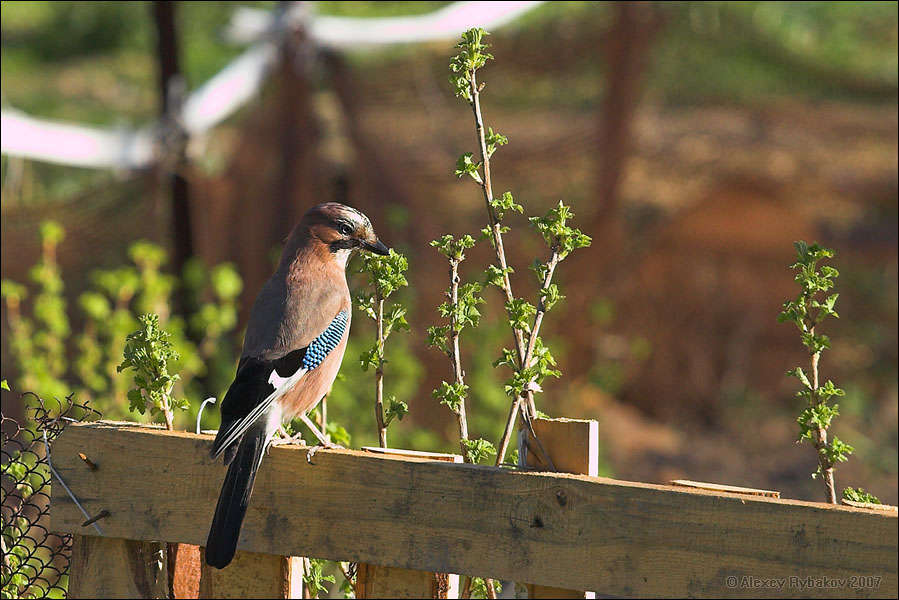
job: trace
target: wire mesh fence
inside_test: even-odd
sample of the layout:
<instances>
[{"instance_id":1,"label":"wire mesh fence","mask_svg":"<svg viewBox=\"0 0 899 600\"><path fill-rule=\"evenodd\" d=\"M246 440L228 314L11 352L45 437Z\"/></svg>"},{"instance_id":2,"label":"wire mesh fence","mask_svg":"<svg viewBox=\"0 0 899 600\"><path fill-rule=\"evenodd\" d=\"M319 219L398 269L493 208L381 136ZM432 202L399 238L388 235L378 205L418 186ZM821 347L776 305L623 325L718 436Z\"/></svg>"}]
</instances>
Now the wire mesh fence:
<instances>
[{"instance_id":1,"label":"wire mesh fence","mask_svg":"<svg viewBox=\"0 0 899 600\"><path fill-rule=\"evenodd\" d=\"M67 594L68 574L71 552L71 535L54 534L49 528L51 497L52 461L48 449L68 423L93 420L99 417L99 412L74 400L71 396L63 400L45 400L34 394L27 393L23 396L24 418L15 418L5 413L11 406L4 406L0 413L0 429L2 433L2 567L0 567L3 598L65 598Z\"/></svg>"}]
</instances>

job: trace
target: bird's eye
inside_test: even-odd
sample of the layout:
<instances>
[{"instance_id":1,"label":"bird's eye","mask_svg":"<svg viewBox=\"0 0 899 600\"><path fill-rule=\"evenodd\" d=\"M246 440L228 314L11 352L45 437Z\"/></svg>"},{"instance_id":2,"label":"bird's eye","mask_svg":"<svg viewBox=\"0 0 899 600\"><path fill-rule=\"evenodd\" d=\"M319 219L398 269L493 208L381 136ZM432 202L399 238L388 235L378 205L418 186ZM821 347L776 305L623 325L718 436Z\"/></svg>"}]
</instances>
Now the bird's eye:
<instances>
[{"instance_id":1,"label":"bird's eye","mask_svg":"<svg viewBox=\"0 0 899 600\"><path fill-rule=\"evenodd\" d=\"M350 235L353 231L351 227L347 224L343 223L339 223L337 227L338 232L343 235Z\"/></svg>"}]
</instances>

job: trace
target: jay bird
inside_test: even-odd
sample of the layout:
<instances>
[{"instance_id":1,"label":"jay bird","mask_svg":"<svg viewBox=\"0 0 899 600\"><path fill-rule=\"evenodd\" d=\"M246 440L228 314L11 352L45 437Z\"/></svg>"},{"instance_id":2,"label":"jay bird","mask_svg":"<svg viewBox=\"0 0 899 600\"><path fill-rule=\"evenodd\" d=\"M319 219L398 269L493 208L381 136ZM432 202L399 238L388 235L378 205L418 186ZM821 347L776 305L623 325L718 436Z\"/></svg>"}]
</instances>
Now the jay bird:
<instances>
[{"instance_id":1,"label":"jay bird","mask_svg":"<svg viewBox=\"0 0 899 600\"><path fill-rule=\"evenodd\" d=\"M376 236L368 218L359 211L338 203L324 203L310 209L288 237L277 269L261 290L253 305L235 378L221 403L221 423L210 454L214 460L223 455L228 468L215 511L206 545L205 560L210 567L225 568L233 558L256 475L266 451L282 424L300 416L324 445L331 445L305 415L314 408L331 387L342 361L350 329L351 299L345 275L347 261L354 250L364 249L384 256L390 251Z\"/></svg>"}]
</instances>

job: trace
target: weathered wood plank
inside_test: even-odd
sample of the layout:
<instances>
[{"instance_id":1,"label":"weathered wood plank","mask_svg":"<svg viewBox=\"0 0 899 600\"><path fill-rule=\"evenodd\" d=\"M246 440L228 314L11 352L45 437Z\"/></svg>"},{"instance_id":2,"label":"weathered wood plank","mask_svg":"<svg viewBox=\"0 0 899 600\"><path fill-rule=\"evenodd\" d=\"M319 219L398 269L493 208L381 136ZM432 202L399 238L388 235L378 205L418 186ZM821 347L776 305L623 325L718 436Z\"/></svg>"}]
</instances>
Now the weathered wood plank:
<instances>
[{"instance_id":1,"label":"weathered wood plank","mask_svg":"<svg viewBox=\"0 0 899 600\"><path fill-rule=\"evenodd\" d=\"M599 423L594 420L559 418L557 419L537 419L533 421L534 430L550 457L557 472L594 476L598 476L599 452ZM528 466L543 470L548 469L535 450L525 454Z\"/></svg>"},{"instance_id":2,"label":"weathered wood plank","mask_svg":"<svg viewBox=\"0 0 899 600\"><path fill-rule=\"evenodd\" d=\"M357 567L355 590L357 598L411 599L434 598L447 598L449 588L448 575L424 571L394 567L387 567L365 563L359 563Z\"/></svg>"},{"instance_id":3,"label":"weathered wood plank","mask_svg":"<svg viewBox=\"0 0 899 600\"><path fill-rule=\"evenodd\" d=\"M355 588L357 598L434 598L438 599L449 598L451 589L458 589L458 575L453 575L393 567L388 567L360 562L357 566L357 576ZM406 458L411 460L436 461L455 463L462 463L463 459L461 455L376 447L363 447L362 451L380 455Z\"/></svg>"},{"instance_id":4,"label":"weathered wood plank","mask_svg":"<svg viewBox=\"0 0 899 600\"><path fill-rule=\"evenodd\" d=\"M109 537L91 537L74 535L69 573L68 597L73 599L140 598L168 598L168 581L163 549L165 544L157 542L145 542Z\"/></svg>"},{"instance_id":5,"label":"weathered wood plank","mask_svg":"<svg viewBox=\"0 0 899 600\"><path fill-rule=\"evenodd\" d=\"M677 487L688 487L692 488L752 495L772 497L773 498L780 498L780 492L773 490L766 490L721 484L700 482L688 480L670 480L670 484Z\"/></svg>"},{"instance_id":6,"label":"weathered wood plank","mask_svg":"<svg viewBox=\"0 0 899 600\"><path fill-rule=\"evenodd\" d=\"M897 513L562 474L524 473L479 466L413 461L344 450L320 451L308 465L304 447L274 447L261 468L238 549L280 555L303 555L443 572L464 573L558 587L592 589L602 594L625 596L784 597L809 595L809 589L787 585L777 589L740 586L757 578L879 576L879 587L850 590L857 597L897 596ZM157 539L196 544L204 543L225 469L207 459L211 436L97 424L68 426L53 447L54 465L92 515L105 508L112 514L102 522L106 535L134 539ZM89 534L80 513L65 496L54 496L53 527L58 531ZM839 597L847 593L846 586L814 590L815 595ZM99 467L92 472L76 454L83 451Z\"/></svg>"},{"instance_id":7,"label":"weathered wood plank","mask_svg":"<svg viewBox=\"0 0 899 600\"><path fill-rule=\"evenodd\" d=\"M557 470L561 472L594 476L598 476L599 452L599 423L594 420L577 420L576 419L535 419L532 424L534 431ZM531 584L527 584L528 598L537 600L570 598L591 599L595 597L594 592ZM519 456L525 457L527 465L532 468L545 468L538 452L527 452L527 446L536 446L536 441L529 435L520 439L519 450Z\"/></svg>"},{"instance_id":8,"label":"weathered wood plank","mask_svg":"<svg viewBox=\"0 0 899 600\"><path fill-rule=\"evenodd\" d=\"M242 598L259 599L302 598L302 567L301 558L250 552L237 552L229 566L221 570L209 567L203 562L199 587L199 598L238 599Z\"/></svg>"},{"instance_id":9,"label":"weathered wood plank","mask_svg":"<svg viewBox=\"0 0 899 600\"><path fill-rule=\"evenodd\" d=\"M201 575L201 565L202 561L201 550L198 546L185 544L173 544L168 546L167 551L169 553L167 557L169 582L171 594L176 599L193 599L198 597Z\"/></svg>"}]
</instances>

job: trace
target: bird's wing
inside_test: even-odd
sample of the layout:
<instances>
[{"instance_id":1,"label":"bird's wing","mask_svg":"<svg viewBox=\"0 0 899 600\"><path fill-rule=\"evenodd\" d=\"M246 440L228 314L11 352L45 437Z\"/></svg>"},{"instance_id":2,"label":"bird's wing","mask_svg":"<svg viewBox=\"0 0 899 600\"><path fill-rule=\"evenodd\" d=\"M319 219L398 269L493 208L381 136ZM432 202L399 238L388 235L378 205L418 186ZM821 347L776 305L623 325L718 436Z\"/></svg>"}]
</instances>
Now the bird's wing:
<instances>
[{"instance_id":1,"label":"bird's wing","mask_svg":"<svg viewBox=\"0 0 899 600\"><path fill-rule=\"evenodd\" d=\"M216 458L241 437L252 424L258 420L275 401L297 385L306 373L316 368L341 341L347 328L349 317L349 310L342 310L335 316L324 330L307 346L293 350L277 359L265 360L246 356L239 364L237 374L222 403L222 422L211 451L211 457Z\"/></svg>"}]
</instances>

